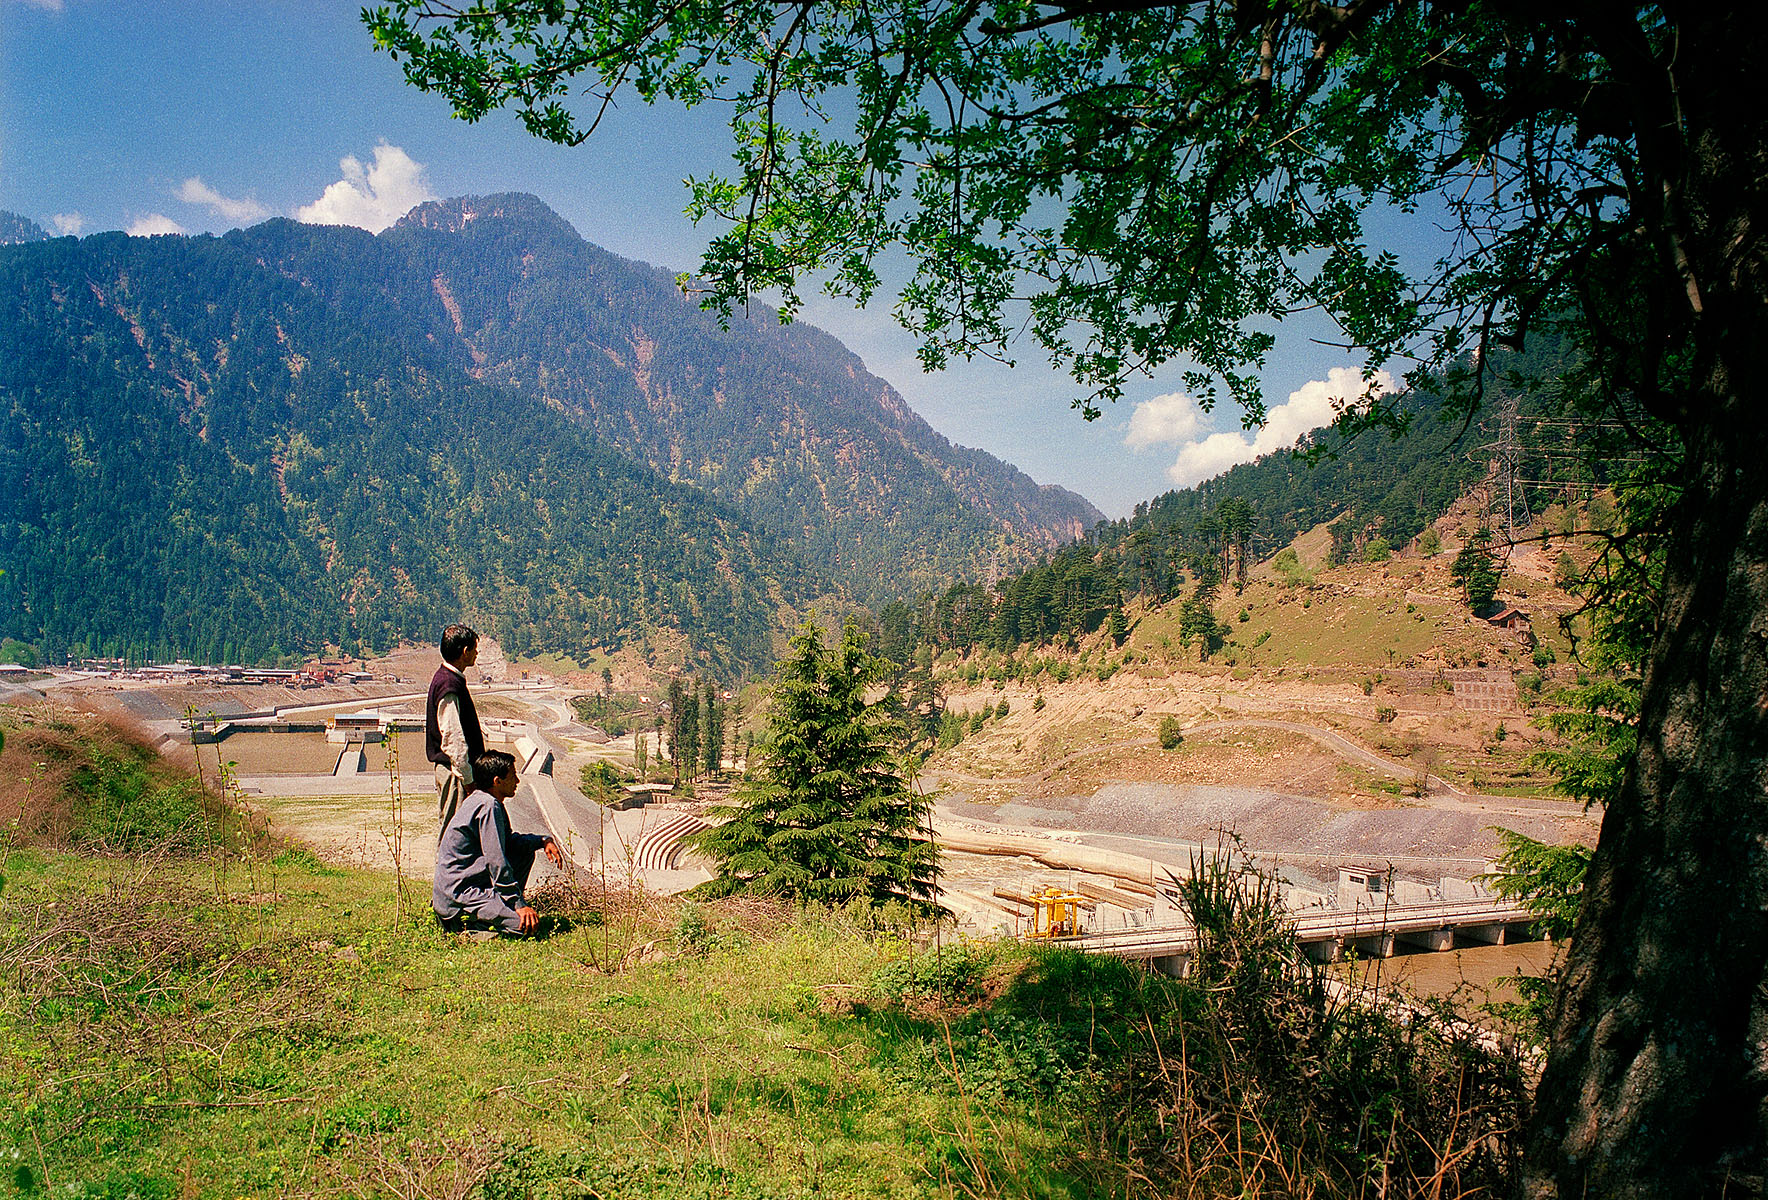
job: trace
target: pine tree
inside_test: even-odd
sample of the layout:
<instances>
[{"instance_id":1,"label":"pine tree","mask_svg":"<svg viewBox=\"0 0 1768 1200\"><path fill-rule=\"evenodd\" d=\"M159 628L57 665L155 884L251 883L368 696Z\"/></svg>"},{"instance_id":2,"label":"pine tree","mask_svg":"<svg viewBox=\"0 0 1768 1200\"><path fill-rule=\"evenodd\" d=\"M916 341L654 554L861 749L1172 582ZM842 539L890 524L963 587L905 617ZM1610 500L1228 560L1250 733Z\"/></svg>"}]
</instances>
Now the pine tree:
<instances>
[{"instance_id":1,"label":"pine tree","mask_svg":"<svg viewBox=\"0 0 1768 1200\"><path fill-rule=\"evenodd\" d=\"M1475 614L1482 615L1494 602L1500 576L1492 548L1493 532L1488 526L1480 525L1459 552L1451 568L1451 573L1461 584L1469 607Z\"/></svg>"},{"instance_id":2,"label":"pine tree","mask_svg":"<svg viewBox=\"0 0 1768 1200\"><path fill-rule=\"evenodd\" d=\"M700 771L701 728L700 717L700 698L698 689L689 681L685 688L680 718L681 742L679 767L684 769L690 779L698 778Z\"/></svg>"},{"instance_id":3,"label":"pine tree","mask_svg":"<svg viewBox=\"0 0 1768 1200\"><path fill-rule=\"evenodd\" d=\"M676 782L681 782L684 739L684 714L687 706L685 689L680 678L672 678L669 685L668 696L670 729L668 751Z\"/></svg>"},{"instance_id":4,"label":"pine tree","mask_svg":"<svg viewBox=\"0 0 1768 1200\"><path fill-rule=\"evenodd\" d=\"M701 726L701 765L704 773L710 776L718 773L722 765L723 741L723 718L715 685L710 681L705 681L703 695L704 709Z\"/></svg>"},{"instance_id":5,"label":"pine tree","mask_svg":"<svg viewBox=\"0 0 1768 1200\"><path fill-rule=\"evenodd\" d=\"M693 837L692 844L716 863L717 877L697 890L708 898L748 891L826 903L903 901L923 909L933 908L936 849L925 829L930 803L909 787L895 749L899 731L882 702L867 704L865 691L882 673L884 663L868 654L858 628L848 625L838 647L828 648L818 627L806 621L776 669L764 738L753 752L748 773L725 823Z\"/></svg>"},{"instance_id":6,"label":"pine tree","mask_svg":"<svg viewBox=\"0 0 1768 1200\"><path fill-rule=\"evenodd\" d=\"M1220 576L1214 556L1208 553L1197 556L1192 565L1197 578L1193 594L1181 607L1180 635L1184 644L1197 643L1201 661L1207 661L1212 653L1222 645L1223 636L1213 608L1220 584Z\"/></svg>"},{"instance_id":7,"label":"pine tree","mask_svg":"<svg viewBox=\"0 0 1768 1200\"><path fill-rule=\"evenodd\" d=\"M742 734L741 723L741 695L739 689L733 695L723 717L723 722L726 732L726 752L733 768L741 755L741 740Z\"/></svg>"}]
</instances>

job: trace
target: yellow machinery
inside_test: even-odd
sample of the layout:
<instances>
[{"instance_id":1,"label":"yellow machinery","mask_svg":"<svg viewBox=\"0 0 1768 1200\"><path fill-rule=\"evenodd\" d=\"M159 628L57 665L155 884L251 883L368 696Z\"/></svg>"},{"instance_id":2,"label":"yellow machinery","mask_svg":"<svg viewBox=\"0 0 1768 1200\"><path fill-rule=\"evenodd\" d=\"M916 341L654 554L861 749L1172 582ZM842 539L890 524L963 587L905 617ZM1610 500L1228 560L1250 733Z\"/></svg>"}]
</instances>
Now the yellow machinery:
<instances>
[{"instance_id":1,"label":"yellow machinery","mask_svg":"<svg viewBox=\"0 0 1768 1200\"><path fill-rule=\"evenodd\" d=\"M1029 897L1033 907L1033 923L1026 936L1043 939L1064 938L1078 935L1082 932L1081 913L1083 907L1091 907L1092 903L1086 896L1051 885L1041 889L1033 889Z\"/></svg>"}]
</instances>

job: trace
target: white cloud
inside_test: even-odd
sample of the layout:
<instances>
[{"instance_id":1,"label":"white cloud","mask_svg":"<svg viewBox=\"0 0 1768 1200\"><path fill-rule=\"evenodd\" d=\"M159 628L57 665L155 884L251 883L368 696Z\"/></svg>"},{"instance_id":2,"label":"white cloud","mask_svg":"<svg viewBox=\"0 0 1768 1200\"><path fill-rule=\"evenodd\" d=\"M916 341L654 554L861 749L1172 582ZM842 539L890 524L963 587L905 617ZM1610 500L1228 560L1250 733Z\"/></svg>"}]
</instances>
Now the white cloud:
<instances>
[{"instance_id":1,"label":"white cloud","mask_svg":"<svg viewBox=\"0 0 1768 1200\"><path fill-rule=\"evenodd\" d=\"M186 232L185 228L163 214L154 213L138 218L126 228L126 232L132 236L151 236L169 234L182 234Z\"/></svg>"},{"instance_id":2,"label":"white cloud","mask_svg":"<svg viewBox=\"0 0 1768 1200\"><path fill-rule=\"evenodd\" d=\"M1386 371L1377 372L1373 382L1365 381L1359 369L1343 367L1330 369L1326 379L1311 381L1290 394L1286 403L1269 408L1265 424L1250 436L1236 432L1218 433L1183 446L1166 475L1178 486L1189 487L1219 474L1233 466L1293 445L1302 434L1333 422L1343 404L1353 402L1366 395L1386 394L1395 390L1395 380Z\"/></svg>"},{"instance_id":3,"label":"white cloud","mask_svg":"<svg viewBox=\"0 0 1768 1200\"><path fill-rule=\"evenodd\" d=\"M1161 444L1176 444L1195 437L1201 427L1201 411L1191 398L1181 393L1167 393L1137 405L1130 419L1123 445L1139 449Z\"/></svg>"},{"instance_id":4,"label":"white cloud","mask_svg":"<svg viewBox=\"0 0 1768 1200\"><path fill-rule=\"evenodd\" d=\"M197 177L191 177L183 182L178 191L178 198L188 203L207 206L229 221L247 223L260 220L270 215L270 210L251 198L231 198L221 194Z\"/></svg>"},{"instance_id":5,"label":"white cloud","mask_svg":"<svg viewBox=\"0 0 1768 1200\"><path fill-rule=\"evenodd\" d=\"M51 223L62 236L77 236L83 231L86 221L82 214L75 212L54 214L51 218Z\"/></svg>"},{"instance_id":6,"label":"white cloud","mask_svg":"<svg viewBox=\"0 0 1768 1200\"><path fill-rule=\"evenodd\" d=\"M61 13L64 9L64 0L22 0L27 6L34 7L50 12Z\"/></svg>"},{"instance_id":7,"label":"white cloud","mask_svg":"<svg viewBox=\"0 0 1768 1200\"><path fill-rule=\"evenodd\" d=\"M423 165L412 160L401 148L383 142L375 147L373 165L365 167L355 156L347 156L339 162L344 178L327 186L318 200L295 211L296 220L314 224L355 225L375 233L387 228L415 206L438 198L429 188Z\"/></svg>"}]
</instances>

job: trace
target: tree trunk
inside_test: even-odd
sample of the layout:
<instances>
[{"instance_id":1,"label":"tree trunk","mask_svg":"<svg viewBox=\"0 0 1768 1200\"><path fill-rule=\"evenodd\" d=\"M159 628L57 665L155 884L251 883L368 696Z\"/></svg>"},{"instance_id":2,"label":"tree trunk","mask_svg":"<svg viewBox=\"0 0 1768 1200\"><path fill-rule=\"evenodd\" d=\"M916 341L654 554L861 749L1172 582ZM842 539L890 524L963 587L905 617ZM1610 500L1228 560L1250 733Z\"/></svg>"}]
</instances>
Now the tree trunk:
<instances>
[{"instance_id":1,"label":"tree trunk","mask_svg":"<svg viewBox=\"0 0 1768 1200\"><path fill-rule=\"evenodd\" d=\"M1693 45L1709 29L1687 28L1682 52L1701 67L1685 75L1685 161L1655 173L1676 189L1689 270L1665 279L1690 294L1694 354L1679 420L1688 454L1686 487L1669 532L1662 624L1644 675L1637 754L1604 821L1557 1006L1548 1064L1538 1091L1526 1176L1528 1194L1542 1198L1761 1195L1768 1158L1768 644L1768 449L1764 444L1762 355L1768 352L1768 302L1762 241L1753 223L1764 214L1763 109L1746 103L1749 46ZM1677 228L1668 203L1664 227Z\"/></svg>"},{"instance_id":2,"label":"tree trunk","mask_svg":"<svg viewBox=\"0 0 1768 1200\"><path fill-rule=\"evenodd\" d=\"M1530 1179L1532 1195L1562 1197L1752 1195L1761 1191L1768 1070L1763 1051L1768 1028L1768 614L1768 502L1758 464L1738 469L1727 457L1706 469L1711 499L1689 506L1669 565L1667 622L1646 672L1637 758L1603 824L1556 1014L1549 1064L1537 1096Z\"/></svg>"}]
</instances>

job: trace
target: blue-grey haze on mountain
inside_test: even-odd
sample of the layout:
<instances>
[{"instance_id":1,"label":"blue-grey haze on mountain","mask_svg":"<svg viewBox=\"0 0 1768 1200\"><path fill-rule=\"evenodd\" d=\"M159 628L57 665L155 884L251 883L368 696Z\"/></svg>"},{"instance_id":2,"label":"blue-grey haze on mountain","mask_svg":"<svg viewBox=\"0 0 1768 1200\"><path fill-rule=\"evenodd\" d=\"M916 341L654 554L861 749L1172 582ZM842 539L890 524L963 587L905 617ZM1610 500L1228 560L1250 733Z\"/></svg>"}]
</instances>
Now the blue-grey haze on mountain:
<instances>
[{"instance_id":1,"label":"blue-grey haze on mountain","mask_svg":"<svg viewBox=\"0 0 1768 1200\"><path fill-rule=\"evenodd\" d=\"M521 191L536 194L598 246L675 271L694 268L711 232L683 218L684 177L716 172L728 163L729 132L715 106L689 111L628 103L584 146L567 150L532 139L506 114L470 126L450 119L443 102L407 87L395 63L373 51L353 1L144 0L124 5L90 0L0 0L0 205L61 234L106 230L220 232L280 214L385 228L415 204L443 196ZM944 436L1012 461L1041 482L1067 486L1116 516L1176 483L1191 483L1269 448L1274 437L1240 436L1238 411L1201 414L1180 392L1181 362L1163 368L1099 421L1087 424L1068 408L1076 387L1027 344L1018 366L963 362L932 376L919 371L913 340L894 325L885 299L859 311L846 301L813 294L800 318L837 336ZM1299 404L1278 417L1283 429L1318 420L1331 378L1357 362L1329 344L1333 332L1305 314L1287 322L1263 383L1272 406L1299 392ZM1381 222L1403 258L1429 257L1435 232L1428 220L1396 217Z\"/></svg>"}]
</instances>

